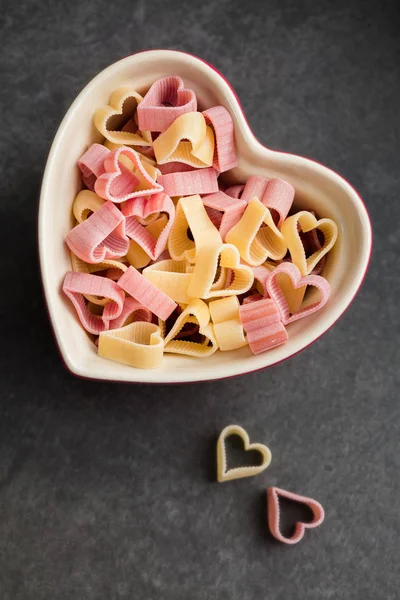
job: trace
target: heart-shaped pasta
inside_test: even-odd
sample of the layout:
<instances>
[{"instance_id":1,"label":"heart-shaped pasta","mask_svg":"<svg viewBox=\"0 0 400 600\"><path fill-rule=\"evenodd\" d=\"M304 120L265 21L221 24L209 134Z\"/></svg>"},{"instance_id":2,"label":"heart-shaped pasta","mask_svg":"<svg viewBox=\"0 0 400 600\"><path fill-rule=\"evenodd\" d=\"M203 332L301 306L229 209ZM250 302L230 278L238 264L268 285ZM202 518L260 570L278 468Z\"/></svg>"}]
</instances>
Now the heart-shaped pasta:
<instances>
[{"instance_id":1,"label":"heart-shaped pasta","mask_svg":"<svg viewBox=\"0 0 400 600\"><path fill-rule=\"evenodd\" d=\"M95 111L93 119L95 126L104 137L109 141L113 143L119 144L141 146L148 146L152 144L152 139L149 131L145 131L139 132L134 119L137 108L143 99L134 89L128 86L123 86L114 91L111 96L108 105L99 108Z\"/></svg>"}]
</instances>

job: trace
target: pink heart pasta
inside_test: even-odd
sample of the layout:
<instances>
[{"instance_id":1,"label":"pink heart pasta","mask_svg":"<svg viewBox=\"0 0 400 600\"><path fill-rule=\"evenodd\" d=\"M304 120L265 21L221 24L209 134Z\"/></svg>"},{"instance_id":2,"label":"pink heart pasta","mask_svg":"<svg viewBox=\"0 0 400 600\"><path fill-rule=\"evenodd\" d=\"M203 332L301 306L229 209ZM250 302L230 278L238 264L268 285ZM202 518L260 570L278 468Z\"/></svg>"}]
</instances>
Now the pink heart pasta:
<instances>
[{"instance_id":1,"label":"pink heart pasta","mask_svg":"<svg viewBox=\"0 0 400 600\"><path fill-rule=\"evenodd\" d=\"M240 198L249 202L256 196L264 206L270 210L276 224L280 227L287 216L292 205L295 193L293 186L286 181L279 179L269 179L259 176L250 176L247 180Z\"/></svg>"},{"instance_id":2,"label":"pink heart pasta","mask_svg":"<svg viewBox=\"0 0 400 600\"><path fill-rule=\"evenodd\" d=\"M83 261L89 263L100 263L107 259L119 258L125 255L129 247L129 240L125 233L125 220L123 215L119 209L111 202L106 202L88 218L68 232L66 242L71 251Z\"/></svg>"},{"instance_id":3,"label":"pink heart pasta","mask_svg":"<svg viewBox=\"0 0 400 600\"><path fill-rule=\"evenodd\" d=\"M168 162L170 163L160 164L157 166L162 175L166 175L172 173L182 173L188 171L193 171L197 168L188 164L180 162Z\"/></svg>"},{"instance_id":4,"label":"pink heart pasta","mask_svg":"<svg viewBox=\"0 0 400 600\"><path fill-rule=\"evenodd\" d=\"M176 118L183 114L197 110L197 100L193 91L184 87L184 81L178 76L169 76L155 81L137 108L138 121L139 129L157 132L162 132L166 131Z\"/></svg>"},{"instance_id":5,"label":"pink heart pasta","mask_svg":"<svg viewBox=\"0 0 400 600\"><path fill-rule=\"evenodd\" d=\"M110 323L121 315L125 298L124 292L118 284L110 279L86 273L74 272L68 272L65 277L62 288L64 292L73 304L80 320L84 328L90 333L97 335L110 328ZM85 302L84 295L103 297L109 299L102 310L103 311L101 315L94 314L89 311L87 303Z\"/></svg>"},{"instance_id":6,"label":"pink heart pasta","mask_svg":"<svg viewBox=\"0 0 400 600\"><path fill-rule=\"evenodd\" d=\"M321 504L311 498L306 497L281 489L275 487L271 487L267 489L268 507L268 523L271 534L279 541L288 544L294 544L299 542L303 537L306 529L316 528L323 523L325 515L324 510ZM308 523L302 522L296 522L294 532L291 537L287 537L282 534L280 527L280 508L279 501L281 497L291 501L306 505L311 511L313 515L312 521Z\"/></svg>"},{"instance_id":7,"label":"pink heart pasta","mask_svg":"<svg viewBox=\"0 0 400 600\"><path fill-rule=\"evenodd\" d=\"M78 161L78 166L81 172L82 179L85 185L90 190L93 192L96 180L99 176L105 172L104 165L104 159L110 151L101 144L94 143L89 148L81 157Z\"/></svg>"},{"instance_id":8,"label":"pink heart pasta","mask_svg":"<svg viewBox=\"0 0 400 600\"><path fill-rule=\"evenodd\" d=\"M212 126L215 134L215 145L213 163L213 167L220 173L224 172L237 166L238 164L234 141L234 128L232 118L229 112L222 106L216 106L206 110L202 113L205 118L207 124Z\"/></svg>"},{"instance_id":9,"label":"pink heart pasta","mask_svg":"<svg viewBox=\"0 0 400 600\"><path fill-rule=\"evenodd\" d=\"M122 207L122 212L125 217L125 224L126 234L140 246L152 260L157 259L166 247L169 233L175 217L175 207L170 197L164 193L159 193L152 196L147 200L143 197L128 200ZM156 240L149 232L137 219L146 219L151 215L161 213L167 213L168 219L167 223Z\"/></svg>"},{"instance_id":10,"label":"pink heart pasta","mask_svg":"<svg viewBox=\"0 0 400 600\"><path fill-rule=\"evenodd\" d=\"M117 283L120 287L153 313L161 319L165 321L175 309L177 305L170 297L156 287L142 275L134 267L130 266L127 270L121 277Z\"/></svg>"},{"instance_id":11,"label":"pink heart pasta","mask_svg":"<svg viewBox=\"0 0 400 600\"><path fill-rule=\"evenodd\" d=\"M246 339L253 354L257 354L285 343L288 339L288 335L286 330L281 321L281 317L278 308L272 299L267 298L265 299L250 301L240 306L239 313L241 322L246 333Z\"/></svg>"},{"instance_id":12,"label":"pink heart pasta","mask_svg":"<svg viewBox=\"0 0 400 600\"><path fill-rule=\"evenodd\" d=\"M148 322L152 322L152 312L145 306L132 297L129 296L125 298L122 310L120 315L111 321L109 329L116 329L127 325L133 322L141 321Z\"/></svg>"},{"instance_id":13,"label":"pink heart pasta","mask_svg":"<svg viewBox=\"0 0 400 600\"><path fill-rule=\"evenodd\" d=\"M242 198L242 194L245 186L242 184L237 184L239 185L234 185L229 187L224 190L227 195L237 199L241 199Z\"/></svg>"},{"instance_id":14,"label":"pink heart pasta","mask_svg":"<svg viewBox=\"0 0 400 600\"><path fill-rule=\"evenodd\" d=\"M330 296L331 290L329 282L323 277L316 275L310 275L302 277L298 268L293 264L288 262L284 262L274 269L266 281L266 288L269 295L277 304L282 320L285 325L307 316L321 309L326 303ZM288 276L292 283L294 290L307 285L312 286L318 289L320 293L320 300L303 306L293 314L290 313L288 301L282 291L277 280L281 274Z\"/></svg>"},{"instance_id":15,"label":"pink heart pasta","mask_svg":"<svg viewBox=\"0 0 400 600\"><path fill-rule=\"evenodd\" d=\"M206 196L202 198L203 203L206 208L207 213L213 223L219 230L222 240L224 241L227 234L239 221L247 205L246 201L240 200L236 200L225 193L221 191Z\"/></svg>"},{"instance_id":16,"label":"pink heart pasta","mask_svg":"<svg viewBox=\"0 0 400 600\"><path fill-rule=\"evenodd\" d=\"M264 299L262 295L258 293L255 293L245 297L244 298L242 302L242 305L244 305Z\"/></svg>"},{"instance_id":17,"label":"pink heart pasta","mask_svg":"<svg viewBox=\"0 0 400 600\"><path fill-rule=\"evenodd\" d=\"M201 169L189 170L182 172L175 172L163 175L158 178L158 183L163 186L165 193L171 196L188 196L196 194L207 194L218 191L217 173L213 167Z\"/></svg>"},{"instance_id":18,"label":"pink heart pasta","mask_svg":"<svg viewBox=\"0 0 400 600\"><path fill-rule=\"evenodd\" d=\"M257 289L262 293L263 297L269 297L269 295L266 287L266 283L272 271L276 267L267 263L263 263L265 264L259 266L253 267L254 279L261 285L257 285Z\"/></svg>"},{"instance_id":19,"label":"pink heart pasta","mask_svg":"<svg viewBox=\"0 0 400 600\"><path fill-rule=\"evenodd\" d=\"M162 186L152 179L143 166L139 155L136 151L129 147L123 146L108 153L104 160L104 166L105 172L96 179L95 186L95 192L101 197L116 203L120 203L136 197L155 194L162 191ZM134 167L149 187L146 189L137 189L140 179L123 164L119 163L120 157L126 157L132 162Z\"/></svg>"}]
</instances>

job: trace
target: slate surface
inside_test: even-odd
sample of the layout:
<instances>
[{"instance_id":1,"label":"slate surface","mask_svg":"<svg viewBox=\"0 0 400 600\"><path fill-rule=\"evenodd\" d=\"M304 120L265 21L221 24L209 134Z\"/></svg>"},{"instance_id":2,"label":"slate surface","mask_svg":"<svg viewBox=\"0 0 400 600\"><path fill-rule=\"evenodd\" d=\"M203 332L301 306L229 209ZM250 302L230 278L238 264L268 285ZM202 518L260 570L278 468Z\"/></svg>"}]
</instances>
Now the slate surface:
<instances>
[{"instance_id":1,"label":"slate surface","mask_svg":"<svg viewBox=\"0 0 400 600\"><path fill-rule=\"evenodd\" d=\"M399 586L399 286L399 115L400 73L399 6L397 2L261 0L213 2L120 1L2 3L0 75L1 130L0 141L2 281L1 306L2 367L0 408L0 600L108 600L122 598L152 600L187 600L396 599ZM57 125L76 94L99 70L123 56L150 47L178 48L203 57L224 73L236 89L254 131L265 145L312 157L343 174L363 195L372 217L375 239L371 270L355 303L329 333L302 354L265 372L217 383L176 387L134 387L77 380L64 369L56 350L42 299L36 252L36 214L38 193L46 156ZM265 487L274 484L316 497L326 508L326 522L296 547L285 547L271 540L265 528ZM243 424L253 440L266 441L273 451L274 461L265 476L220 485L213 483L215 442L218 431L231 422Z\"/></svg>"}]
</instances>

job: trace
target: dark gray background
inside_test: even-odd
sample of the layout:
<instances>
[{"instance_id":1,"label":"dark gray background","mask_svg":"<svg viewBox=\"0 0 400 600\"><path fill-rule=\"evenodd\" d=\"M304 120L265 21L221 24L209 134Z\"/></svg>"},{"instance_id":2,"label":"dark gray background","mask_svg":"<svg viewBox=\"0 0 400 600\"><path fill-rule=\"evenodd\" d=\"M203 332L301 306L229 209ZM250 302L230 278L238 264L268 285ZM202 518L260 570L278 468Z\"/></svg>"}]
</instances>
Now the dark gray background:
<instances>
[{"instance_id":1,"label":"dark gray background","mask_svg":"<svg viewBox=\"0 0 400 600\"><path fill-rule=\"evenodd\" d=\"M394 599L399 597L399 291L399 149L400 51L398 2L205 0L201 3L160 0L108 2L104 0L4 3L0 13L1 191L2 280L0 434L0 600L76 600L97 599L189 600ZM42 299L36 252L36 211L41 178L50 143L63 114L82 87L103 67L130 53L152 47L183 49L204 58L223 72L236 89L254 131L265 145L312 157L343 174L364 197L371 214L375 236L373 259L367 280L353 305L329 333L301 354L267 371L217 383L164 387L135 386L79 380L66 371L57 352ZM295 547L287 547L272 541L265 526L265 488L273 484L317 498L326 508L326 522ZM272 466L260 477L223 484L215 484L215 441L220 429L233 422L245 426L253 440L268 442L274 456Z\"/></svg>"}]
</instances>

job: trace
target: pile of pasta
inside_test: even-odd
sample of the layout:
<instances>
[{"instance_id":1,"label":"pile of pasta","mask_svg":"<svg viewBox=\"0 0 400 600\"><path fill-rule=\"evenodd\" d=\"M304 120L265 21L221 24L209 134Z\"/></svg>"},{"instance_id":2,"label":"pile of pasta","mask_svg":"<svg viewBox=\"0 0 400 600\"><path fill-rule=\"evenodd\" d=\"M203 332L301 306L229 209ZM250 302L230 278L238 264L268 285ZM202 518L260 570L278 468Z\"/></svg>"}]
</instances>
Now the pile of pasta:
<instances>
[{"instance_id":1,"label":"pile of pasta","mask_svg":"<svg viewBox=\"0 0 400 600\"><path fill-rule=\"evenodd\" d=\"M73 214L76 222L65 239L71 254L71 270L65 276L62 289L73 305L83 327L92 336L100 356L138 368L153 368L161 365L164 353L173 353L199 358L207 357L218 351L231 351L247 346L254 355L269 350L288 341L288 325L321 309L330 297L330 284L322 275L327 254L335 243L338 233L336 224L331 219L318 217L310 210L293 210L295 190L288 181L251 174L243 184L224 185L224 181L235 181L233 169L238 165L232 117L224 106L215 106L199 112L196 96L177 75L155 81L143 98L130 85L114 90L107 105L96 109L93 121L105 142L92 144L78 161L83 188L73 201Z\"/></svg>"}]
</instances>

